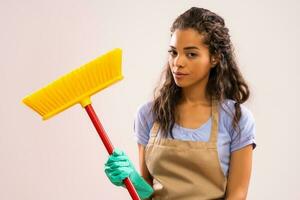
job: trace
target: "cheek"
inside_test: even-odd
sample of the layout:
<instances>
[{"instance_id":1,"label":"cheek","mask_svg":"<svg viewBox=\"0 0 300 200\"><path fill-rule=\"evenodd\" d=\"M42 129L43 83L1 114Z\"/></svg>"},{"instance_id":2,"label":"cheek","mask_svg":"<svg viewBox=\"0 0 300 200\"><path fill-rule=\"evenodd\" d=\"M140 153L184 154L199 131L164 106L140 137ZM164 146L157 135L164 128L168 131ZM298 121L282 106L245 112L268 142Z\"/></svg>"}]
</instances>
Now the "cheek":
<instances>
[{"instance_id":1,"label":"cheek","mask_svg":"<svg viewBox=\"0 0 300 200\"><path fill-rule=\"evenodd\" d=\"M200 71L205 72L210 70L211 66L209 59L209 57L205 57L207 56L203 57L198 59L197 60L195 63L195 64L197 67L198 71Z\"/></svg>"},{"instance_id":2,"label":"cheek","mask_svg":"<svg viewBox=\"0 0 300 200\"><path fill-rule=\"evenodd\" d=\"M168 60L169 65L173 64L172 63L172 59L173 61L172 56L171 58L169 55Z\"/></svg>"},{"instance_id":3,"label":"cheek","mask_svg":"<svg viewBox=\"0 0 300 200\"><path fill-rule=\"evenodd\" d=\"M202 76L206 76L209 72L211 68L209 62L209 60L204 59L200 59L198 60L192 64L193 66L192 71L192 75L194 78L198 78Z\"/></svg>"},{"instance_id":4,"label":"cheek","mask_svg":"<svg viewBox=\"0 0 300 200\"><path fill-rule=\"evenodd\" d=\"M170 68L174 67L173 66L173 59L172 58L168 58L168 63Z\"/></svg>"},{"instance_id":5,"label":"cheek","mask_svg":"<svg viewBox=\"0 0 300 200\"><path fill-rule=\"evenodd\" d=\"M202 55L198 60L199 65L203 66L207 66L210 65L209 56L207 55Z\"/></svg>"}]
</instances>

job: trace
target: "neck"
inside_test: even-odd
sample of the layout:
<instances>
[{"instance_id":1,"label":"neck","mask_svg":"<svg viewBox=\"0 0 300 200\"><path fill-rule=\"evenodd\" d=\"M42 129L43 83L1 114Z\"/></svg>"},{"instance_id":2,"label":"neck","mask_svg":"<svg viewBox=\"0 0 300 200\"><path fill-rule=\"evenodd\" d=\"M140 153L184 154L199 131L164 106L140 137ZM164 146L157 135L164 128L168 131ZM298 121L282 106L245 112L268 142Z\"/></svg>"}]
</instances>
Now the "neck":
<instances>
[{"instance_id":1,"label":"neck","mask_svg":"<svg viewBox=\"0 0 300 200\"><path fill-rule=\"evenodd\" d=\"M202 105L207 106L211 105L211 99L206 93L206 88L207 82L202 83L194 85L187 87L182 88L182 103L192 105Z\"/></svg>"}]
</instances>

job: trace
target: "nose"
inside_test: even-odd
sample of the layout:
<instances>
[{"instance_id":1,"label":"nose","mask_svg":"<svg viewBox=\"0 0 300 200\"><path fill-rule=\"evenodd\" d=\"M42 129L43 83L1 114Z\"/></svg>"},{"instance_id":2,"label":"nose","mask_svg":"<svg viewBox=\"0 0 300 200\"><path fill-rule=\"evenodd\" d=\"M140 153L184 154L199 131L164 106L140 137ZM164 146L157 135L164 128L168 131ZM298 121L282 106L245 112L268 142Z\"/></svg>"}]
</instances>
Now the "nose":
<instances>
[{"instance_id":1,"label":"nose","mask_svg":"<svg viewBox=\"0 0 300 200\"><path fill-rule=\"evenodd\" d=\"M176 67L184 67L185 65L185 60L184 56L178 55L174 58L173 62L173 66Z\"/></svg>"}]
</instances>

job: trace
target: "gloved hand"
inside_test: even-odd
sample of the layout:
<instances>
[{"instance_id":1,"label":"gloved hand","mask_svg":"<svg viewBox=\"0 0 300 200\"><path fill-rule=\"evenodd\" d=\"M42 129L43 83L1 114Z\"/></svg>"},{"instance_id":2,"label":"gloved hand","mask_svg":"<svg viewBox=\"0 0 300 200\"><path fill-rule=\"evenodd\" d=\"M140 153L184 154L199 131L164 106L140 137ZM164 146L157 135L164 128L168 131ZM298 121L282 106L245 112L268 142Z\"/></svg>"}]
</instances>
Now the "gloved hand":
<instances>
[{"instance_id":1,"label":"gloved hand","mask_svg":"<svg viewBox=\"0 0 300 200\"><path fill-rule=\"evenodd\" d=\"M144 178L139 175L134 166L126 154L122 150L115 148L113 154L110 155L106 163L105 164L105 172L107 176L114 185L119 186L125 187L123 181L126 177L130 177L129 178L133 184L140 198L143 199L150 197L153 192L154 192L152 187L144 180Z\"/></svg>"}]
</instances>

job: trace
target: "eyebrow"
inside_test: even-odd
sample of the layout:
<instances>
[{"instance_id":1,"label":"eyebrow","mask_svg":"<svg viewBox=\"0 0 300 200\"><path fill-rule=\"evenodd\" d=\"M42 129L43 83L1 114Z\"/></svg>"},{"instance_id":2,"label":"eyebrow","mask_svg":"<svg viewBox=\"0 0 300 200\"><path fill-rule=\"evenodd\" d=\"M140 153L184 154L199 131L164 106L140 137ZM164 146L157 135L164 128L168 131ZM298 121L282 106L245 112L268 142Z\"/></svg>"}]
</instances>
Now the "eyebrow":
<instances>
[{"instance_id":1,"label":"eyebrow","mask_svg":"<svg viewBox=\"0 0 300 200\"><path fill-rule=\"evenodd\" d=\"M195 46L188 46L190 47L185 47L184 50L195 49L201 50L197 47ZM171 48L176 49L175 47L170 45Z\"/></svg>"}]
</instances>

